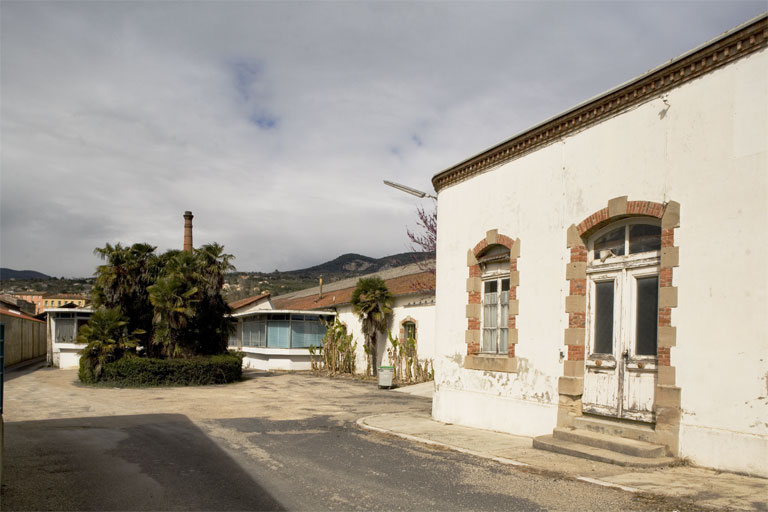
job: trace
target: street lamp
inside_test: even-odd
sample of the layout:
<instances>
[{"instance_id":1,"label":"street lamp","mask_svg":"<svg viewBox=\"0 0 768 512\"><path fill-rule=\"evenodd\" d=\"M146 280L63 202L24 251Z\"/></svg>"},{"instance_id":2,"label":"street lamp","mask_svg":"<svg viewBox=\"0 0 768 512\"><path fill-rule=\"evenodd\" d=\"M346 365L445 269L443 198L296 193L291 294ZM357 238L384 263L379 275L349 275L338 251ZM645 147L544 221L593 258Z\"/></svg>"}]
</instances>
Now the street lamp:
<instances>
[{"instance_id":1,"label":"street lamp","mask_svg":"<svg viewBox=\"0 0 768 512\"><path fill-rule=\"evenodd\" d=\"M437 197L422 191L400 184L388 181L389 180L383 180L384 184L407 193L415 196L421 198L427 197L433 199L437 200Z\"/></svg>"}]
</instances>

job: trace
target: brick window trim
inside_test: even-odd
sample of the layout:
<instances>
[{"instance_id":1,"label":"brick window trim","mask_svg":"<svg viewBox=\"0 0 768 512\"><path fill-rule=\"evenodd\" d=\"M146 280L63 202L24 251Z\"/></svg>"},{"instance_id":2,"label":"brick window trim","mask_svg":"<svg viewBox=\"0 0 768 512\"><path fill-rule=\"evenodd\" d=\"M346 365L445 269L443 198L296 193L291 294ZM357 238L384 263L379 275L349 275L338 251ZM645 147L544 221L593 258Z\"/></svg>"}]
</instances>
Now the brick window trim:
<instances>
[{"instance_id":1,"label":"brick window trim","mask_svg":"<svg viewBox=\"0 0 768 512\"><path fill-rule=\"evenodd\" d=\"M467 356L464 364L464 368L489 371L510 372L517 372L517 362L515 358L515 346L518 341L518 332L516 326L516 318L518 310L517 291L519 280L517 261L519 257L520 240L498 233L498 229L488 230L485 238L479 241L473 248L468 251L467 310L467 326L465 342L467 343ZM488 248L497 245L505 246L510 252L510 303L508 323L508 349L506 355L486 354L480 352L482 333L481 317L482 301L482 271L478 260Z\"/></svg>"},{"instance_id":2,"label":"brick window trim","mask_svg":"<svg viewBox=\"0 0 768 512\"><path fill-rule=\"evenodd\" d=\"M674 245L674 231L679 225L679 204L673 201L662 203L647 201L630 201L626 195L609 200L607 206L595 212L576 225L572 225L568 230L567 243L571 255L566 268L566 278L569 282L569 294L566 298L566 312L569 318L565 336L565 343L568 349L568 360L581 361L585 359L586 327L586 273L587 251L586 241L601 228L623 219L647 217L661 219L661 238L662 258L659 275L660 290L659 295L659 331L657 343L658 365L663 366L671 366L669 347L674 345L674 329L671 324L671 309L676 306L677 290L673 285L678 250Z\"/></svg>"},{"instance_id":3,"label":"brick window trim","mask_svg":"<svg viewBox=\"0 0 768 512\"><path fill-rule=\"evenodd\" d=\"M418 321L412 317L408 316L402 320L399 324L399 339L401 342L405 341L405 329L404 327L406 323L413 323L415 326L416 338L416 342L418 345L418 334L419 330Z\"/></svg>"}]
</instances>

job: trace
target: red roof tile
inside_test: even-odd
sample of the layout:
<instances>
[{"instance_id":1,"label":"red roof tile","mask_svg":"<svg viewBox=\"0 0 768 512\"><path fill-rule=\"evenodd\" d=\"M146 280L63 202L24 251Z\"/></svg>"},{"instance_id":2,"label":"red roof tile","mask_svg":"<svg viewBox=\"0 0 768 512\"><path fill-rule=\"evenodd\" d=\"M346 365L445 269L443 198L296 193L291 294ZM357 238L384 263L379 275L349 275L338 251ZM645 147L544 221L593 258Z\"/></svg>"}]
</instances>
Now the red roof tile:
<instances>
[{"instance_id":1,"label":"red roof tile","mask_svg":"<svg viewBox=\"0 0 768 512\"><path fill-rule=\"evenodd\" d=\"M243 307L258 301L266 297L270 296L270 292L266 292L259 295L253 296L243 299L229 303L229 305L232 310L236 310Z\"/></svg>"},{"instance_id":2,"label":"red roof tile","mask_svg":"<svg viewBox=\"0 0 768 512\"><path fill-rule=\"evenodd\" d=\"M17 313L13 311L4 308L0 308L0 314L16 318L21 318L26 320L37 321L35 322L45 323L45 322L23 313Z\"/></svg>"},{"instance_id":3,"label":"red roof tile","mask_svg":"<svg viewBox=\"0 0 768 512\"><path fill-rule=\"evenodd\" d=\"M349 303L355 287L326 292L321 299L317 294L307 296L282 298L278 296L273 299L274 309L285 310L303 310L322 309ZM395 297L416 294L431 293L435 288L435 275L431 272L422 272L403 276L385 280L388 289Z\"/></svg>"}]
</instances>

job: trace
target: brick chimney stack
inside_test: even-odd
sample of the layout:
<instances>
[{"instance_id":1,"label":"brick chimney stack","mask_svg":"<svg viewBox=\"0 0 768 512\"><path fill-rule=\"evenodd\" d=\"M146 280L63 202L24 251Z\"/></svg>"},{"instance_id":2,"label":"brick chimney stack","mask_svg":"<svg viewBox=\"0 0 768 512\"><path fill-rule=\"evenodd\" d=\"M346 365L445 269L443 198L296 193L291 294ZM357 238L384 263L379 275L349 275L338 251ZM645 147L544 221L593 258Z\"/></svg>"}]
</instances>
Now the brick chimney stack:
<instances>
[{"instance_id":1,"label":"brick chimney stack","mask_svg":"<svg viewBox=\"0 0 768 512\"><path fill-rule=\"evenodd\" d=\"M184 226L184 241L183 250L187 252L193 252L193 225L192 223L193 215L191 211L186 211L183 216L185 221Z\"/></svg>"}]
</instances>

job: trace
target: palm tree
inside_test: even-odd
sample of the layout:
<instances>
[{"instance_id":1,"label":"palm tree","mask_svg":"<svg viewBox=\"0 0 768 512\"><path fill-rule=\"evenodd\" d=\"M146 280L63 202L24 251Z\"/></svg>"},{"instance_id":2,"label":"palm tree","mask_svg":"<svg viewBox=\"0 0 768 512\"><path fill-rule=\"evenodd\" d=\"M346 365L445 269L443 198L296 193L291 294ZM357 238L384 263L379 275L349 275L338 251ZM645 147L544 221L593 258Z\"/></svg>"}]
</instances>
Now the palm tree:
<instances>
[{"instance_id":1,"label":"palm tree","mask_svg":"<svg viewBox=\"0 0 768 512\"><path fill-rule=\"evenodd\" d=\"M392 312L393 297L387 288L385 283L380 277L360 278L352 295L351 303L361 322L362 332L366 339L366 351L368 359L368 375L372 369L374 377L377 373L376 363L377 359L377 347L376 340L378 332L384 331L387 326L388 317Z\"/></svg>"},{"instance_id":2,"label":"palm tree","mask_svg":"<svg viewBox=\"0 0 768 512\"><path fill-rule=\"evenodd\" d=\"M90 318L88 324L80 327L78 334L78 342L88 344L81 352L80 379L85 382L92 382L99 379L105 364L119 359L129 353L135 353L138 342L137 335L142 334L141 330L129 333L127 327L128 321L118 308L102 308L95 311Z\"/></svg>"},{"instance_id":3,"label":"palm tree","mask_svg":"<svg viewBox=\"0 0 768 512\"><path fill-rule=\"evenodd\" d=\"M145 243L136 243L129 247L125 247L119 243L115 245L107 244L102 248L95 248L94 253L106 262L98 267L95 274L96 278L92 293L95 305L110 308L118 308L127 319L128 332L141 331L145 334L140 337L143 346L149 349L149 342L152 338L153 310L147 289L157 278L160 272L160 260L155 253L156 247Z\"/></svg>"},{"instance_id":4,"label":"palm tree","mask_svg":"<svg viewBox=\"0 0 768 512\"><path fill-rule=\"evenodd\" d=\"M235 256L224 253L224 247L215 242L209 244L205 244L195 251L199 258L200 272L202 278L205 284L205 293L211 295L220 293L224 284L224 274L235 270L234 266L231 262Z\"/></svg>"},{"instance_id":5,"label":"palm tree","mask_svg":"<svg viewBox=\"0 0 768 512\"><path fill-rule=\"evenodd\" d=\"M194 336L189 327L196 314L196 304L201 300L201 291L198 285L200 278L196 254L180 251L174 253L167 259L163 274L154 284L148 287L150 301L154 308L153 324L155 331L154 343L166 357L183 357L195 354L192 345Z\"/></svg>"}]
</instances>

